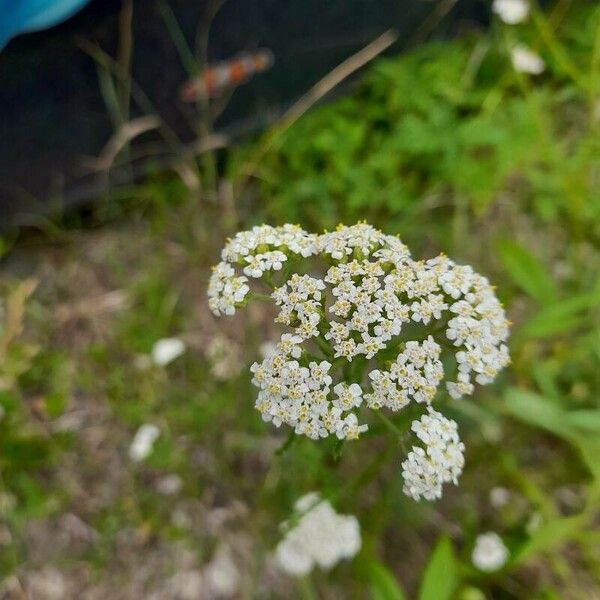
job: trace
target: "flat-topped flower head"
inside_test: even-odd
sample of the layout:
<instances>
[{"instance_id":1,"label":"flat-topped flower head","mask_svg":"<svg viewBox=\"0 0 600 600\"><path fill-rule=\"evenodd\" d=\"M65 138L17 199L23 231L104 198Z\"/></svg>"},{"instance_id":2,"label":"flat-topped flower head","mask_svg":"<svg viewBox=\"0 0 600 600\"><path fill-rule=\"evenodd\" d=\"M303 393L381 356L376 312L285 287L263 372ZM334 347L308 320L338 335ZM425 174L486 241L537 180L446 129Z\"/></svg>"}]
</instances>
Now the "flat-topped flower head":
<instances>
[{"instance_id":1,"label":"flat-topped flower head","mask_svg":"<svg viewBox=\"0 0 600 600\"><path fill-rule=\"evenodd\" d=\"M410 406L425 413L414 432L426 446L415 446L403 464L406 493L415 498L439 498L443 483L456 480L462 469L464 449L456 434L456 424L430 408L440 395L457 399L473 394L477 385L489 385L509 362L507 342L509 329L505 313L489 281L470 266L457 264L443 254L427 260L415 260L399 238L385 234L365 222L321 234L310 234L294 224L275 227L264 225L237 234L225 247L209 283L209 306L216 315L230 315L253 298L252 283L262 300L270 297L278 309L274 321L283 328L278 345L259 363L252 364L253 384L259 389L255 405L264 420L277 427L290 426L295 433L317 440L331 436L341 439L356 439L367 430L366 415L371 411L399 412Z\"/></svg>"}]
</instances>

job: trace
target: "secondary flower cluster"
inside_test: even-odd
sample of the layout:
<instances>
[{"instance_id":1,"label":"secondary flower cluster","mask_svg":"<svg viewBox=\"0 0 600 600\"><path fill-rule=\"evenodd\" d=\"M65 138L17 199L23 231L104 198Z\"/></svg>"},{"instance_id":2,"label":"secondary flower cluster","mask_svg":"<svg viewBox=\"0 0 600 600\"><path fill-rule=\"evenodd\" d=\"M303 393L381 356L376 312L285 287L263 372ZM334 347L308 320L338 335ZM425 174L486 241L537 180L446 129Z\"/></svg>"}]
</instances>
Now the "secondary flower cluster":
<instances>
[{"instance_id":1,"label":"secondary flower cluster","mask_svg":"<svg viewBox=\"0 0 600 600\"><path fill-rule=\"evenodd\" d=\"M468 266L458 265L443 255L424 261L413 260L406 246L396 237L384 234L364 222L319 235L308 233L293 224L276 227L265 225L238 234L222 249L222 262L214 268L208 291L210 308L217 315L232 314L252 297L247 278L263 278L278 309L275 321L289 328L263 362L252 364L253 384L259 389L256 406L265 421L292 426L295 432L316 439L333 435L341 439L356 439L368 426L359 422L361 407L399 411L411 403L429 408L443 380L448 394L456 399L473 393L475 384L489 384L509 361L507 346L508 324L503 309L487 279ZM410 478L407 488L413 497L438 497L441 483L455 480L462 467L462 447L457 439L430 436L447 442L445 461L456 460L450 467L427 445L427 450L413 449L405 469ZM447 430L451 422L430 410L423 423L437 432ZM418 473L428 482L427 491L415 481Z\"/></svg>"},{"instance_id":2,"label":"secondary flower cluster","mask_svg":"<svg viewBox=\"0 0 600 600\"><path fill-rule=\"evenodd\" d=\"M276 559L282 569L290 575L298 576L307 574L316 566L326 569L330 569L343 559L351 558L357 554L361 546L360 525L354 516L337 514L329 502L320 498L319 494L314 492L304 496L297 501L294 507L297 512L302 513L297 524L289 529L276 549Z\"/></svg>"},{"instance_id":3,"label":"secondary flower cluster","mask_svg":"<svg viewBox=\"0 0 600 600\"><path fill-rule=\"evenodd\" d=\"M405 343L403 351L399 353L388 371L372 370L369 375L373 392L365 395L366 405L374 409L384 407L397 411L408 405L411 399L419 403L431 403L436 393L437 386L444 374L443 366L439 359L441 348L433 339L431 335L423 343L409 341Z\"/></svg>"},{"instance_id":4,"label":"secondary flower cluster","mask_svg":"<svg viewBox=\"0 0 600 600\"><path fill-rule=\"evenodd\" d=\"M423 498L432 501L442 496L442 484L450 482L456 484L464 465L464 445L459 438L456 422L446 418L438 412L430 408L427 414L423 415L419 421L413 421L412 430L425 445L426 449L414 445L406 460L402 464L403 471L402 475L405 481L404 492L416 500Z\"/></svg>"}]
</instances>

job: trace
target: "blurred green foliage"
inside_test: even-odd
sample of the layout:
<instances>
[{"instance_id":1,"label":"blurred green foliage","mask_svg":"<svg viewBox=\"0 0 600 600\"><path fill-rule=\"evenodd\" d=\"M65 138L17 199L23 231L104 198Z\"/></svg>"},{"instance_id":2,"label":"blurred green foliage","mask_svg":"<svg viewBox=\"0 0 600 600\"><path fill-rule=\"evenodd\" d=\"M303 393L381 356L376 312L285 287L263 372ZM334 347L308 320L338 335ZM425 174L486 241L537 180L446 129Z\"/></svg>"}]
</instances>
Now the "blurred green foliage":
<instances>
[{"instance_id":1,"label":"blurred green foliage","mask_svg":"<svg viewBox=\"0 0 600 600\"><path fill-rule=\"evenodd\" d=\"M439 206L434 225L446 224L461 208L479 215L490 210L504 193L523 210L544 222L560 219L574 232L585 232L587 239L597 241L600 230L600 210L598 201L600 141L597 131L598 74L593 52L597 8L591 5L572 12L560 28L561 39L576 69L586 76L584 87L564 76L551 51L544 53L548 70L534 81L513 70L507 49L517 36L540 46L533 25L502 33L495 28L489 36L473 36L447 43L431 43L399 58L381 60L347 97L316 109L279 138L277 151L269 154L256 167L260 205L270 218L280 221L293 220L319 227L366 218L394 227L416 222L423 227L419 214L432 201Z\"/></svg>"}]
</instances>

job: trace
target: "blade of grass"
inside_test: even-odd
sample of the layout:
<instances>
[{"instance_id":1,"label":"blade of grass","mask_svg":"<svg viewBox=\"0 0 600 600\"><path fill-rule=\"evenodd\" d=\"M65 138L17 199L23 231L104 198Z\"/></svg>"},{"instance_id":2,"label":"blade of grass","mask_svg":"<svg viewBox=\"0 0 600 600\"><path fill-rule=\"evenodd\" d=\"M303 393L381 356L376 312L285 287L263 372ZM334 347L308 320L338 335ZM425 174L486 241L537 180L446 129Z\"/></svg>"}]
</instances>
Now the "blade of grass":
<instances>
[{"instance_id":1,"label":"blade of grass","mask_svg":"<svg viewBox=\"0 0 600 600\"><path fill-rule=\"evenodd\" d=\"M317 102L353 73L381 54L397 40L398 34L392 30L388 30L368 45L341 63L320 80L286 112L275 126L268 133L252 155L240 168L236 178L233 182L235 192L238 197L248 181L253 175L258 165L265 155L280 143L283 135L289 128Z\"/></svg>"}]
</instances>

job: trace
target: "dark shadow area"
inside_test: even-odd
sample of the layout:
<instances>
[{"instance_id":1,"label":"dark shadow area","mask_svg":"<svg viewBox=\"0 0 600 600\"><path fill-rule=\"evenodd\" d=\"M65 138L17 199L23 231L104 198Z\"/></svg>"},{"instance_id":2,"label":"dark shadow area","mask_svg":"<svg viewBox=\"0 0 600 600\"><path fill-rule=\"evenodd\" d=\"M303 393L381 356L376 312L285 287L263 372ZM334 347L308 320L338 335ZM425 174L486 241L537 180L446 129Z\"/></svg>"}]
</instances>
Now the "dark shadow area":
<instances>
[{"instance_id":1,"label":"dark shadow area","mask_svg":"<svg viewBox=\"0 0 600 600\"><path fill-rule=\"evenodd\" d=\"M81 48L82 39L94 42L113 57L117 53L120 3L116 0L95 0L74 18L47 31L21 36L11 41L0 56L0 226L5 227L29 215L89 202L103 189L86 164L86 158L96 156L114 132L99 87L97 66ZM268 47L275 55L274 67L237 90L216 123L216 129L238 137L263 129L271 120L327 72L390 27L400 32L396 49L418 39L419 29L437 5L421 0L373 0L283 2L279 0L229 0L224 3L211 24L208 52L209 61L223 60L245 50ZM155 0L138 0L134 3L132 76L162 118L186 144L195 139L193 110L181 102L177 94L187 75ZM170 3L188 42L193 45L199 25L205 23L210 3L183 0ZM458 3L436 28L436 35L445 35L483 19L482 7L475 0ZM131 117L144 114L133 101ZM161 141L150 133L142 137L146 141Z\"/></svg>"}]
</instances>

